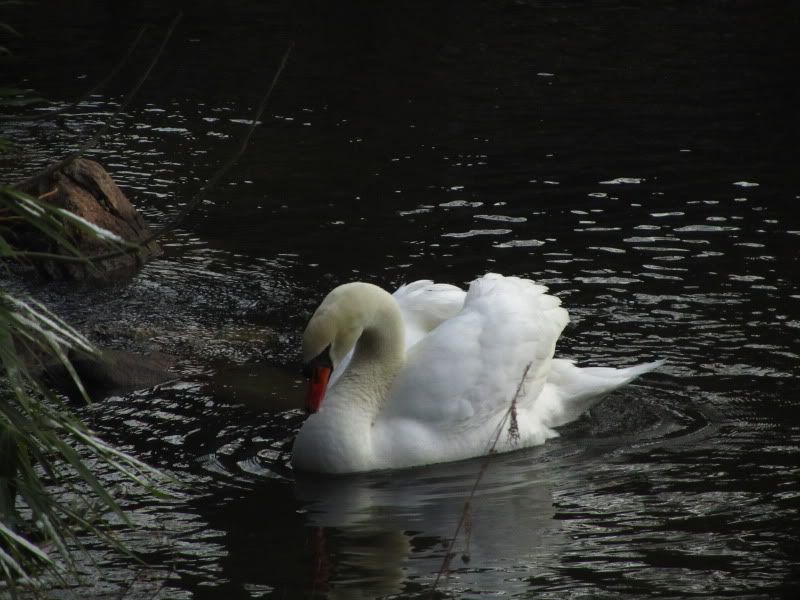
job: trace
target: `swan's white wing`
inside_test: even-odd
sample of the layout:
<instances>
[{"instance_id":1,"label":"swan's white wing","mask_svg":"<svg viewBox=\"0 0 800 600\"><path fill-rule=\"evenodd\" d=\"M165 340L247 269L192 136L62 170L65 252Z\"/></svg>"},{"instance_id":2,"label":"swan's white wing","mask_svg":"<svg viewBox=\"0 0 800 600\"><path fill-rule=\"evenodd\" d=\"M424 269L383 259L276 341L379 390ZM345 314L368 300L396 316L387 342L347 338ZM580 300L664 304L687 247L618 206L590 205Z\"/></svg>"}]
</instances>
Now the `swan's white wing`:
<instances>
[{"instance_id":1,"label":"swan's white wing","mask_svg":"<svg viewBox=\"0 0 800 600\"><path fill-rule=\"evenodd\" d=\"M381 416L410 418L425 424L453 427L458 422L469 420L475 424L508 408L527 365L531 364L520 403L527 407L543 388L552 358L556 341L569 319L558 299L545 293L548 289L525 279L488 274L472 283L466 296L463 308L456 316L443 322L409 351L406 364L396 378Z\"/></svg>"},{"instance_id":2,"label":"swan's white wing","mask_svg":"<svg viewBox=\"0 0 800 600\"><path fill-rule=\"evenodd\" d=\"M448 284L437 284L430 280L421 280L401 286L393 295L402 313L405 326L405 344L407 349L415 344L445 320L450 319L462 309L466 293L458 287Z\"/></svg>"},{"instance_id":3,"label":"swan's white wing","mask_svg":"<svg viewBox=\"0 0 800 600\"><path fill-rule=\"evenodd\" d=\"M420 280L400 286L392 295L397 302L402 314L405 328L405 349L409 348L415 344L441 323L457 314L463 306L466 292L458 287L448 284L437 284L430 280ZM353 350L351 350L334 369L329 382L329 387L333 385L345 371L352 358Z\"/></svg>"}]
</instances>

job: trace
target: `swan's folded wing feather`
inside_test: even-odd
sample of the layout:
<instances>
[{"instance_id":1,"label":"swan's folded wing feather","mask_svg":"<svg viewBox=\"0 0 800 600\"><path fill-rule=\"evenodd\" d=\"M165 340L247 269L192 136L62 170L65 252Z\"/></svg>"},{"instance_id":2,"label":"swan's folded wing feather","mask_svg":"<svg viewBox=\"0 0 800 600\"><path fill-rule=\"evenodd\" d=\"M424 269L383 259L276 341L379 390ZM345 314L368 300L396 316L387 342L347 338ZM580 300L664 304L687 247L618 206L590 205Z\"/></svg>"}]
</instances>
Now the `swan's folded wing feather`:
<instances>
[{"instance_id":1,"label":"swan's folded wing feather","mask_svg":"<svg viewBox=\"0 0 800 600\"><path fill-rule=\"evenodd\" d=\"M557 298L546 294L547 289L528 280L489 274L473 282L467 293L463 309L456 316L443 322L409 351L406 364L395 380L382 417L406 417L432 424L454 424L460 421L487 418L508 408L527 365L531 364L524 387L523 404L536 397L544 384L557 340L569 317Z\"/></svg>"},{"instance_id":2,"label":"swan's folded wing feather","mask_svg":"<svg viewBox=\"0 0 800 600\"><path fill-rule=\"evenodd\" d=\"M457 314L463 306L466 292L458 287L448 284L437 284L430 280L419 280L402 286L395 291L393 295L403 315L405 326L406 348L410 348L441 323Z\"/></svg>"}]
</instances>

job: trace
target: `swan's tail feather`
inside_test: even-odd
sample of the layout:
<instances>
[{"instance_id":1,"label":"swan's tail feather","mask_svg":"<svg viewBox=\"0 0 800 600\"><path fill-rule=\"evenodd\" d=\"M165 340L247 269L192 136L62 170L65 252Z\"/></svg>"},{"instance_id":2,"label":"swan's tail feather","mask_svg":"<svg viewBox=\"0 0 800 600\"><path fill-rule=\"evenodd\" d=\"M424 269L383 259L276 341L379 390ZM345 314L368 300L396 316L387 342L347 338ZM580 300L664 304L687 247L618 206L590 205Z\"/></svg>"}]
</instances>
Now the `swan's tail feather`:
<instances>
[{"instance_id":1,"label":"swan's tail feather","mask_svg":"<svg viewBox=\"0 0 800 600\"><path fill-rule=\"evenodd\" d=\"M554 359L543 391L535 403L533 408L543 423L549 427L557 427L568 423L576 419L583 413L588 410L606 395L636 378L663 365L666 361L660 360L624 368L598 367L578 368L570 360Z\"/></svg>"},{"instance_id":2,"label":"swan's tail feather","mask_svg":"<svg viewBox=\"0 0 800 600\"><path fill-rule=\"evenodd\" d=\"M649 372L658 368L665 364L665 360L659 360L623 368L601 367L587 367L579 369L584 375L591 375L601 380L607 380L614 388L627 383L645 373Z\"/></svg>"},{"instance_id":3,"label":"swan's tail feather","mask_svg":"<svg viewBox=\"0 0 800 600\"><path fill-rule=\"evenodd\" d=\"M652 361L653 362L643 363L630 367L614 369L627 377L634 378L663 366L667 361L663 359Z\"/></svg>"}]
</instances>

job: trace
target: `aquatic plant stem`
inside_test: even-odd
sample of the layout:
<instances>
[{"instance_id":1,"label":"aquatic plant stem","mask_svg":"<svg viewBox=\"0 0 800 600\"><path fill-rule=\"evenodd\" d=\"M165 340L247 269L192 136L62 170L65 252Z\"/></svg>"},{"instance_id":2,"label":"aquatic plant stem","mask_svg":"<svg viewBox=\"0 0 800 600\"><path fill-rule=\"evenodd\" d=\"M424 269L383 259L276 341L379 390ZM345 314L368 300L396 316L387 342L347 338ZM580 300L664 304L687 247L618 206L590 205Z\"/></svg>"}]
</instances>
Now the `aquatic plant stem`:
<instances>
[{"instance_id":1,"label":"aquatic plant stem","mask_svg":"<svg viewBox=\"0 0 800 600\"><path fill-rule=\"evenodd\" d=\"M139 31L137 35L123 56L106 76L106 77L92 87L72 102L58 109L50 111L42 111L34 114L26 115L0 115L0 120L5 121L23 121L28 122L44 120L53 118L75 108L106 85L121 69L125 65L135 49L137 48L149 26L145 25Z\"/></svg>"},{"instance_id":2,"label":"aquatic plant stem","mask_svg":"<svg viewBox=\"0 0 800 600\"><path fill-rule=\"evenodd\" d=\"M11 188L20 189L29 187L37 180L48 176L62 169L81 156L89 149L95 146L100 139L104 136L120 114L126 110L159 61L174 30L184 14L180 10L170 24L154 57L136 84L116 110L108 119L104 125L100 128L76 150L61 160L52 164L25 180L12 185Z\"/></svg>"},{"instance_id":3,"label":"aquatic plant stem","mask_svg":"<svg viewBox=\"0 0 800 600\"><path fill-rule=\"evenodd\" d=\"M214 188L243 155L248 147L253 134L262 117L274 89L284 69L295 43L291 42L284 53L278 67L266 92L262 97L252 118L250 126L243 137L238 148L234 153L207 181L195 194L183 209L178 214L147 237L137 243L138 248L142 248L164 234L174 229L181 224L186 217L204 200L210 190ZM131 248L94 256L90 260L103 260L131 252L137 248Z\"/></svg>"},{"instance_id":4,"label":"aquatic plant stem","mask_svg":"<svg viewBox=\"0 0 800 600\"><path fill-rule=\"evenodd\" d=\"M446 572L453 555L453 549L460 532L467 525L473 499L483 476L488 468L490 457L494 454L498 442L506 423L511 418L514 422L518 398L521 393L530 368L533 363L528 363L525 368L509 407L498 425L490 442L471 490L464 504L459 521L446 550L442 563L431 588L431 595L435 592L442 575Z\"/></svg>"}]
</instances>

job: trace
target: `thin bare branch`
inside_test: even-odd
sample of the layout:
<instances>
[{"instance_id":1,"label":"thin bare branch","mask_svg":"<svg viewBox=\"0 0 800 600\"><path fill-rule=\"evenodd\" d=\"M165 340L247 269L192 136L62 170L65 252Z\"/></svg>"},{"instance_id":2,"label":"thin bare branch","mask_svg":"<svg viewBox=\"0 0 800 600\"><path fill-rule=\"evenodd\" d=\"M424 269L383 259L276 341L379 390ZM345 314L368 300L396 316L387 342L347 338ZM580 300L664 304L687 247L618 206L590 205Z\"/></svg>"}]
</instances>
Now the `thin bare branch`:
<instances>
[{"instance_id":1,"label":"thin bare branch","mask_svg":"<svg viewBox=\"0 0 800 600\"><path fill-rule=\"evenodd\" d=\"M129 46L126 52L120 60L105 78L92 87L71 103L56 110L48 111L43 111L28 115L0 115L0 120L5 121L23 121L27 122L51 119L75 108L101 89L117 74L126 63L140 42L148 28L147 24L145 26L141 28L136 37Z\"/></svg>"},{"instance_id":2,"label":"thin bare branch","mask_svg":"<svg viewBox=\"0 0 800 600\"><path fill-rule=\"evenodd\" d=\"M52 164L25 180L14 184L12 188L21 189L31 186L37 179L46 177L62 169L81 156L89 149L95 146L102 137L106 134L110 127L120 114L126 110L160 59L169 40L175 28L182 17L183 13L179 11L170 24L154 57L134 87L112 115L101 128L97 130L93 136L86 141L76 150L61 160Z\"/></svg>"},{"instance_id":3,"label":"thin bare branch","mask_svg":"<svg viewBox=\"0 0 800 600\"><path fill-rule=\"evenodd\" d=\"M237 162L245 152L256 128L262 117L274 89L284 69L294 45L291 41L281 60L268 89L262 98L252 119L251 124L242 140L238 149L221 168L217 171L195 195L181 212L148 237L138 243L142 248L164 234L178 227L183 221L205 198L210 190L214 188L220 181ZM112 257L93 257L93 261ZM120 252L129 252L125 250Z\"/></svg>"},{"instance_id":4,"label":"thin bare branch","mask_svg":"<svg viewBox=\"0 0 800 600\"><path fill-rule=\"evenodd\" d=\"M494 454L496 447L506 423L508 422L516 406L518 398L521 393L530 368L533 363L527 363L510 404L499 424L487 447L487 451L484 457L472 488L464 504L459 521L447 548L442 563L431 588L431 594L434 593L442 576L448 569L453 553L454 546L463 527L472 527L469 521L472 502L481 480L489 466L490 457Z\"/></svg>"}]
</instances>

